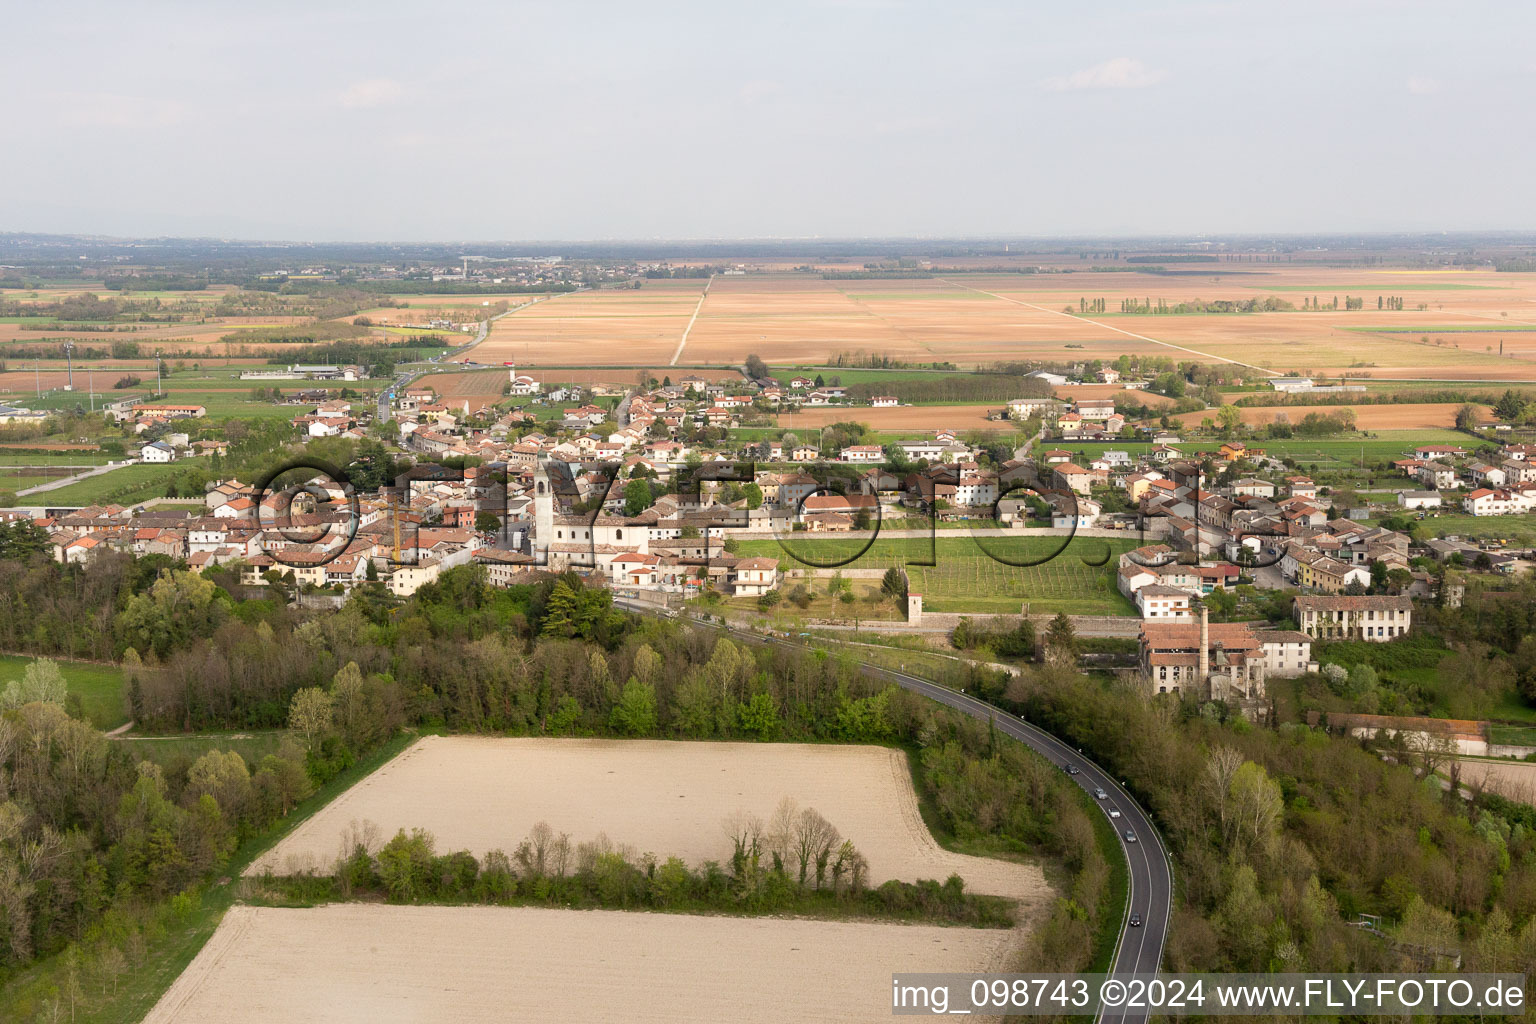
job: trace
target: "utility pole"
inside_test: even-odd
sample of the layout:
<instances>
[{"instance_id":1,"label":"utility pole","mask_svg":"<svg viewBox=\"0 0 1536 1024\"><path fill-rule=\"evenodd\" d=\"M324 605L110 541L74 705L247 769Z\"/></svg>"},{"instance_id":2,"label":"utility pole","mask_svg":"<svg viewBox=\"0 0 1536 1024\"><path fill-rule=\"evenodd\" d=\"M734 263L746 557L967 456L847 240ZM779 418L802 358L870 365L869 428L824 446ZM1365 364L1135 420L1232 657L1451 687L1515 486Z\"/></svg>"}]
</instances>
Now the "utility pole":
<instances>
[{"instance_id":1,"label":"utility pole","mask_svg":"<svg viewBox=\"0 0 1536 1024\"><path fill-rule=\"evenodd\" d=\"M157 395L161 393L161 361L160 350L155 350L155 356L157 363L156 369L157 375L157 384L156 389Z\"/></svg>"},{"instance_id":2,"label":"utility pole","mask_svg":"<svg viewBox=\"0 0 1536 1024\"><path fill-rule=\"evenodd\" d=\"M93 367L88 367L88 390L90 394L91 411L94 415L94 398Z\"/></svg>"},{"instance_id":3,"label":"utility pole","mask_svg":"<svg viewBox=\"0 0 1536 1024\"><path fill-rule=\"evenodd\" d=\"M67 365L67 384L66 391L74 391L72 372L72 352L74 345L73 341L67 340L63 343L63 348L66 355Z\"/></svg>"}]
</instances>

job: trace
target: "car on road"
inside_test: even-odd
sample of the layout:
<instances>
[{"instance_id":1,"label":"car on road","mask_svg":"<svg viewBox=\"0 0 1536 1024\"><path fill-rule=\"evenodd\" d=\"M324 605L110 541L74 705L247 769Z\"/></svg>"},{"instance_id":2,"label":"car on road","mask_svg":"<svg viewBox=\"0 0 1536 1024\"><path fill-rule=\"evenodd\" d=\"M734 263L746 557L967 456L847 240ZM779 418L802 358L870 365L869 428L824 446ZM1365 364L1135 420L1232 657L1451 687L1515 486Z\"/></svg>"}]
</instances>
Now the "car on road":
<instances>
[{"instance_id":1,"label":"car on road","mask_svg":"<svg viewBox=\"0 0 1536 1024\"><path fill-rule=\"evenodd\" d=\"M1142 924L1142 919L1140 913L1134 913L1130 915L1129 924L1132 927L1140 927Z\"/></svg>"},{"instance_id":2,"label":"car on road","mask_svg":"<svg viewBox=\"0 0 1536 1024\"><path fill-rule=\"evenodd\" d=\"M1114 807L1109 807L1109 816L1116 819L1121 817L1121 813L1118 809Z\"/></svg>"},{"instance_id":3,"label":"car on road","mask_svg":"<svg viewBox=\"0 0 1536 1024\"><path fill-rule=\"evenodd\" d=\"M1135 843L1138 841L1136 835L1133 831L1127 830L1123 833L1125 843Z\"/></svg>"},{"instance_id":4,"label":"car on road","mask_svg":"<svg viewBox=\"0 0 1536 1024\"><path fill-rule=\"evenodd\" d=\"M1108 795L1104 789L1095 787L1094 794L1095 798L1099 800L1106 800Z\"/></svg>"},{"instance_id":5,"label":"car on road","mask_svg":"<svg viewBox=\"0 0 1536 1024\"><path fill-rule=\"evenodd\" d=\"M1063 765L1063 769L1068 775L1072 775L1074 776L1080 774L1080 770L1074 765L1070 764Z\"/></svg>"}]
</instances>

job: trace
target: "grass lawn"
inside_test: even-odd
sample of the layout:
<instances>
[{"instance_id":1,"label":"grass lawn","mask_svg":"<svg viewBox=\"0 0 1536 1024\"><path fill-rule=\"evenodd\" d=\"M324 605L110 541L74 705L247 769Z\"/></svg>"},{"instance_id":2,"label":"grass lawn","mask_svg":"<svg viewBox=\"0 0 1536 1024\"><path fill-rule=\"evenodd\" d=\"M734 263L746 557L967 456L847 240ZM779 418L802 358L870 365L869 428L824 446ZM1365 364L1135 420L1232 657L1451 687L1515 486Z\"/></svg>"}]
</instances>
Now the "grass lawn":
<instances>
[{"instance_id":1,"label":"grass lawn","mask_svg":"<svg viewBox=\"0 0 1536 1024\"><path fill-rule=\"evenodd\" d=\"M151 498L164 496L166 484L175 474L188 465L204 465L203 460L188 459L166 464L134 464L49 491L30 496L25 500L29 503L51 506L83 506L102 503L129 504Z\"/></svg>"},{"instance_id":2,"label":"grass lawn","mask_svg":"<svg viewBox=\"0 0 1536 1024\"><path fill-rule=\"evenodd\" d=\"M87 719L99 729L107 730L117 727L128 720L124 706L122 673L116 666L59 659L55 659L65 679L70 695L79 695ZM15 655L0 655L0 683L21 678L26 667L36 659L30 657Z\"/></svg>"},{"instance_id":3,"label":"grass lawn","mask_svg":"<svg viewBox=\"0 0 1536 1024\"><path fill-rule=\"evenodd\" d=\"M1066 537L957 537L876 539L864 553L865 537L818 537L802 535L784 539L783 545L776 539L741 541L738 554L780 558L781 569L846 567L862 569L905 568L912 592L923 594L925 611L960 613L1018 613L1025 602L1032 612L1096 615L1132 615L1135 609L1113 586L1118 555L1138 545L1136 539L1074 538L1059 552ZM1004 564L988 552L1012 562L1037 564Z\"/></svg>"},{"instance_id":4,"label":"grass lawn","mask_svg":"<svg viewBox=\"0 0 1536 1024\"><path fill-rule=\"evenodd\" d=\"M120 738L119 742L127 744L136 757L167 765L179 761L189 764L203 754L211 750L239 752L253 768L266 755L276 753L287 731L281 730L263 730L259 731L220 733L203 733L187 735L141 736L131 735Z\"/></svg>"},{"instance_id":5,"label":"grass lawn","mask_svg":"<svg viewBox=\"0 0 1536 1024\"><path fill-rule=\"evenodd\" d=\"M1536 746L1536 727L1528 726L1516 726L1497 724L1492 724L1489 730L1491 743L1501 745L1524 746Z\"/></svg>"},{"instance_id":6,"label":"grass lawn","mask_svg":"<svg viewBox=\"0 0 1536 1024\"><path fill-rule=\"evenodd\" d=\"M0 448L0 468L64 466L90 466L103 465L115 459L120 461L124 456L112 456L103 452L90 450L54 452L30 452Z\"/></svg>"},{"instance_id":7,"label":"grass lawn","mask_svg":"<svg viewBox=\"0 0 1536 1024\"><path fill-rule=\"evenodd\" d=\"M1500 516L1474 516L1462 514L1444 514L1429 516L1415 524L1432 536L1455 536L1479 538L1503 538L1516 545L1536 544L1536 514Z\"/></svg>"}]
</instances>

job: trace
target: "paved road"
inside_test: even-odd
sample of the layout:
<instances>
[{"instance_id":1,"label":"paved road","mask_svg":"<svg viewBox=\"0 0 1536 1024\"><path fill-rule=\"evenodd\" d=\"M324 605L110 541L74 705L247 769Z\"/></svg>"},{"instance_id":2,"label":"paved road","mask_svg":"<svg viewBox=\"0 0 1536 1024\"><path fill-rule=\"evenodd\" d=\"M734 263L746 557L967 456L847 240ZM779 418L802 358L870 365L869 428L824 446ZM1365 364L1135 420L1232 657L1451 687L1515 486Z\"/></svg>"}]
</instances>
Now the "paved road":
<instances>
[{"instance_id":1,"label":"paved road","mask_svg":"<svg viewBox=\"0 0 1536 1024\"><path fill-rule=\"evenodd\" d=\"M995 722L997 730L1020 741L1058 765L1074 765L1080 773L1070 777L1091 795L1102 788L1107 798L1097 801L1107 815L1110 808L1118 809L1122 817L1110 819L1119 835L1128 866L1129 892L1125 916L1112 965L1112 973L1154 975L1160 969L1171 913L1172 875L1165 845L1148 815L1112 775L1055 736L971 696L904 672L865 664L864 671L978 719ZM761 645L804 646L797 640L766 636L715 623L702 623L729 633L744 641ZM1098 1019L1115 1024L1140 1024L1149 1018L1145 1011L1105 1013ZM615 597L615 603L630 610L658 614L660 609ZM1132 914L1139 914L1142 924L1134 928L1128 923ZM1133 843L1122 838L1127 830L1137 838Z\"/></svg>"}]
</instances>

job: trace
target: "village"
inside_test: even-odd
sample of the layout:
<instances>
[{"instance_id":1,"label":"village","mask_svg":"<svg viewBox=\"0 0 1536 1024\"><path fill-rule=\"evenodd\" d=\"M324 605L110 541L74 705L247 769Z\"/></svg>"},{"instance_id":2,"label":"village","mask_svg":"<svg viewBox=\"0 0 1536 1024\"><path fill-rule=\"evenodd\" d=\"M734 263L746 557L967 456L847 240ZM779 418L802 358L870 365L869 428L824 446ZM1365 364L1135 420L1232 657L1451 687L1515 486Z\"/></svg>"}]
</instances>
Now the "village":
<instances>
[{"instance_id":1,"label":"village","mask_svg":"<svg viewBox=\"0 0 1536 1024\"><path fill-rule=\"evenodd\" d=\"M110 548L183 560L192 568L233 567L247 586L279 585L304 601L339 601L353 588L373 582L404 598L459 564L479 563L491 584L505 586L571 570L623 600L670 608L707 596L745 612L772 610L788 580L826 577L797 554L809 542L856 544L879 536L948 535L957 528L1034 537L1110 536L1144 542L1117 554L1113 584L1136 612L1109 631L1138 638L1138 671L1150 692L1186 692L1239 704L1264 700L1266 679L1316 671L1312 640L1391 641L1411 630L1413 600L1459 601L1446 565L1510 575L1530 565L1519 553L1446 537L1414 542L1408 524L1445 507L1484 517L1528 511L1536 501L1536 445L1424 444L1391 463L1404 485L1361 506L1339 507L1330 491L1255 445L1232 439L1211 447L1183 442L1173 430L1128 426L1113 398L1027 397L1010 402L1005 413L1030 439L1010 452L942 428L920 438L823 448L817 435L736 440L740 410L846 403L845 390L808 377L713 380L694 374L648 388L544 384L510 366L504 393L523 404L476 403L437 393L430 374L397 390L377 407L320 387L298 393L291 427L300 444L324 437L378 444L383 411L400 466L415 465L391 483L367 491L302 470L266 485L227 478L208 484L201 508L157 504L22 511L47 530L56 560L74 564ZM201 405L121 401L106 410L135 433L156 436L133 453L143 463L219 453L226 445L176 429L205 415ZM1293 629L1208 620L1211 597L1238 589L1294 592ZM358 368L290 367L320 383L350 380ZM890 630L923 623L923 596L911 594ZM737 552L742 542L779 539L775 557ZM1099 370L1090 383L1115 384L1114 370ZM1046 372L1053 389L1074 382Z\"/></svg>"}]
</instances>

